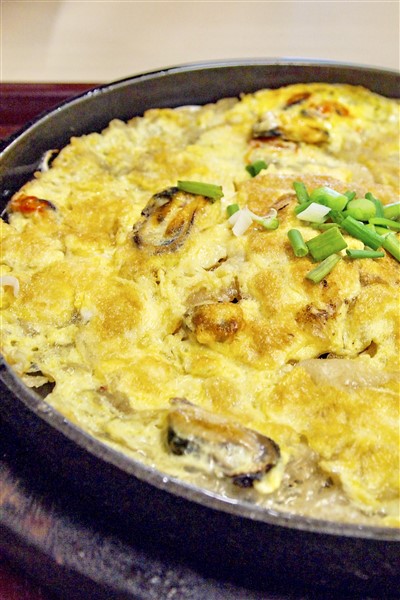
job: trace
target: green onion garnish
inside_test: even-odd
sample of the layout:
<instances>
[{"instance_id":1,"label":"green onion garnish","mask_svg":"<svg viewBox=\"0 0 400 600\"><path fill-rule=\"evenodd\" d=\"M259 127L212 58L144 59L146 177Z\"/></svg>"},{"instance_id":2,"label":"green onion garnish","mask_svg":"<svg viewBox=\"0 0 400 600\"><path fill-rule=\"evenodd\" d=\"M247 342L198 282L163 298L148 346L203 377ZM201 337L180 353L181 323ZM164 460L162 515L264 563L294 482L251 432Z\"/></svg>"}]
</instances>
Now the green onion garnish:
<instances>
[{"instance_id":1,"label":"green onion garnish","mask_svg":"<svg viewBox=\"0 0 400 600\"><path fill-rule=\"evenodd\" d=\"M177 186L179 190L190 193L203 196L211 199L216 200L220 199L223 195L222 187L218 185L200 182L194 181L178 181Z\"/></svg>"},{"instance_id":2,"label":"green onion garnish","mask_svg":"<svg viewBox=\"0 0 400 600\"><path fill-rule=\"evenodd\" d=\"M376 233L381 236L383 237L387 236L391 232L388 228L379 226L380 225L372 225L372 224L369 226L374 227Z\"/></svg>"},{"instance_id":3,"label":"green onion garnish","mask_svg":"<svg viewBox=\"0 0 400 600\"><path fill-rule=\"evenodd\" d=\"M383 244L382 244L386 251L390 253L396 260L400 262L400 244L399 240L394 233L390 233L390 234L383 238Z\"/></svg>"},{"instance_id":4,"label":"green onion garnish","mask_svg":"<svg viewBox=\"0 0 400 600\"><path fill-rule=\"evenodd\" d=\"M267 169L268 167L267 163L263 160L257 160L250 164L245 167L248 173L253 177L257 176L261 170Z\"/></svg>"},{"instance_id":5,"label":"green onion garnish","mask_svg":"<svg viewBox=\"0 0 400 600\"><path fill-rule=\"evenodd\" d=\"M329 214L329 218L335 223L339 225L340 225L345 218L343 212L335 210L331 210Z\"/></svg>"},{"instance_id":6,"label":"green onion garnish","mask_svg":"<svg viewBox=\"0 0 400 600\"><path fill-rule=\"evenodd\" d=\"M318 283L324 279L332 270L337 263L341 260L341 256L337 254L333 254L328 257L316 267L307 273L305 277L315 283Z\"/></svg>"},{"instance_id":7,"label":"green onion garnish","mask_svg":"<svg viewBox=\"0 0 400 600\"><path fill-rule=\"evenodd\" d=\"M297 215L302 212L307 208L313 203L310 199L309 201L308 201L301 203L294 208L294 213Z\"/></svg>"},{"instance_id":8,"label":"green onion garnish","mask_svg":"<svg viewBox=\"0 0 400 600\"><path fill-rule=\"evenodd\" d=\"M294 183L293 181L293 187L296 193L296 194L299 204L302 204L310 201L310 198L308 192L304 183L302 182L295 181Z\"/></svg>"},{"instance_id":9,"label":"green onion garnish","mask_svg":"<svg viewBox=\"0 0 400 600\"><path fill-rule=\"evenodd\" d=\"M365 194L365 198L370 201L374 203L376 211L375 214L376 217L384 217L384 209L383 205L379 199L375 198L371 192L369 192Z\"/></svg>"},{"instance_id":10,"label":"green onion garnish","mask_svg":"<svg viewBox=\"0 0 400 600\"><path fill-rule=\"evenodd\" d=\"M324 187L315 188L310 195L310 199L313 201L326 206L334 210L343 211L349 201L347 195L340 193L328 187Z\"/></svg>"},{"instance_id":11,"label":"green onion garnish","mask_svg":"<svg viewBox=\"0 0 400 600\"><path fill-rule=\"evenodd\" d=\"M296 229L290 229L287 234L292 247L294 253L296 257L303 257L307 255L309 250L305 243L300 231Z\"/></svg>"},{"instance_id":12,"label":"green onion garnish","mask_svg":"<svg viewBox=\"0 0 400 600\"><path fill-rule=\"evenodd\" d=\"M347 191L343 193L348 199L348 201L354 200L356 196L356 192L354 191Z\"/></svg>"},{"instance_id":13,"label":"green onion garnish","mask_svg":"<svg viewBox=\"0 0 400 600\"><path fill-rule=\"evenodd\" d=\"M228 217L231 217L232 215L240 210L239 206L236 202L235 204L228 205L226 210L227 210Z\"/></svg>"},{"instance_id":14,"label":"green onion garnish","mask_svg":"<svg viewBox=\"0 0 400 600\"><path fill-rule=\"evenodd\" d=\"M346 254L350 257L348 258L356 259L372 258L371 259L377 258L381 258L385 256L385 253L382 251L378 251L366 249L346 249Z\"/></svg>"},{"instance_id":15,"label":"green onion garnish","mask_svg":"<svg viewBox=\"0 0 400 600\"><path fill-rule=\"evenodd\" d=\"M372 231L367 227L350 216L348 216L342 221L341 226L344 229L351 235L357 239L361 240L365 245L375 250L382 247L384 238Z\"/></svg>"},{"instance_id":16,"label":"green onion garnish","mask_svg":"<svg viewBox=\"0 0 400 600\"><path fill-rule=\"evenodd\" d=\"M367 221L372 218L376 215L376 208L374 202L365 198L363 199L355 199L349 202L346 208L346 215L358 220L363 221Z\"/></svg>"},{"instance_id":17,"label":"green onion garnish","mask_svg":"<svg viewBox=\"0 0 400 600\"><path fill-rule=\"evenodd\" d=\"M382 215L386 218L395 220L400 218L400 202L395 203L389 204L384 206L383 211L384 209L384 215Z\"/></svg>"},{"instance_id":18,"label":"green onion garnish","mask_svg":"<svg viewBox=\"0 0 400 600\"><path fill-rule=\"evenodd\" d=\"M348 246L342 235L338 227L329 229L308 241L306 244L314 260L318 261L323 260L329 256L338 252Z\"/></svg>"},{"instance_id":19,"label":"green onion garnish","mask_svg":"<svg viewBox=\"0 0 400 600\"><path fill-rule=\"evenodd\" d=\"M338 228L340 224L336 223L326 222L328 223L323 223L311 224L311 226L312 228L317 230L324 231L330 229L334 227Z\"/></svg>"},{"instance_id":20,"label":"green onion garnish","mask_svg":"<svg viewBox=\"0 0 400 600\"><path fill-rule=\"evenodd\" d=\"M383 217L376 217L369 220L371 224L383 226L396 231L400 231L400 223Z\"/></svg>"},{"instance_id":21,"label":"green onion garnish","mask_svg":"<svg viewBox=\"0 0 400 600\"><path fill-rule=\"evenodd\" d=\"M305 206L305 209L297 213L297 217L301 220L308 221L312 223L322 223L325 219L330 211L330 208L321 204L312 201L307 207L308 202L300 206Z\"/></svg>"},{"instance_id":22,"label":"green onion garnish","mask_svg":"<svg viewBox=\"0 0 400 600\"><path fill-rule=\"evenodd\" d=\"M275 217L276 218L268 219L259 219L257 222L262 225L265 229L272 230L276 230L279 226L279 220Z\"/></svg>"}]
</instances>

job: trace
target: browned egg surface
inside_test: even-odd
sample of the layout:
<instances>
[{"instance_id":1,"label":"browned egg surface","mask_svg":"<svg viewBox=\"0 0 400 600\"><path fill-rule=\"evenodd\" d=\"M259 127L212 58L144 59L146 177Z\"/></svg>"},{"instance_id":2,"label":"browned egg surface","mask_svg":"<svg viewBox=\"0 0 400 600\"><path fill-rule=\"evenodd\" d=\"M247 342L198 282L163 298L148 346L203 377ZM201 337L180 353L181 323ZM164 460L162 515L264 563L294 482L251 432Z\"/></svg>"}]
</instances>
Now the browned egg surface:
<instances>
[{"instance_id":1,"label":"browned egg surface","mask_svg":"<svg viewBox=\"0 0 400 600\"><path fill-rule=\"evenodd\" d=\"M399 527L399 265L390 253L379 259L352 260L341 250L342 259L319 284L304 277L315 266L310 256L295 258L286 232L296 227L307 241L320 233L293 212L298 204L292 182L304 182L309 191L324 185L341 192L354 191L362 198L369 191L384 204L398 202L399 142L398 103L359 87L315 83L262 91L200 107L189 106L176 109L152 109L126 123L114 119L104 131L74 138L13 197L8 209L8 222L1 220L1 344L4 357L29 388L52 382L46 401L74 423L114 449L178 479L227 497L254 502L267 508L336 521ZM274 207L280 227L270 231L256 221L241 235L234 234L225 209L234 202L262 217ZM222 186L223 197L214 201L200 194L175 189L178 180L204 182ZM252 178L245 166L262 159L269 166ZM362 248L364 243L346 234L348 248Z\"/></svg>"}]
</instances>

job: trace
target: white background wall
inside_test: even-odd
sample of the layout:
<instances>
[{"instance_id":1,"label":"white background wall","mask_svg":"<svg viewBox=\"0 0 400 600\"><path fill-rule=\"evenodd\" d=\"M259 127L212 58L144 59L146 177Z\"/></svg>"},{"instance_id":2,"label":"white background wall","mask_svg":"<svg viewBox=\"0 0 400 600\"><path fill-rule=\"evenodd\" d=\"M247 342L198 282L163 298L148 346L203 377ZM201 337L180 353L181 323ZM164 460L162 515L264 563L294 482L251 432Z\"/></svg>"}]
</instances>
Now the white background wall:
<instances>
[{"instance_id":1,"label":"white background wall","mask_svg":"<svg viewBox=\"0 0 400 600\"><path fill-rule=\"evenodd\" d=\"M399 0L353 1L295 1L232 1L216 0L212 1L52 0L1 0L1 81L6 82L28 81L51 82L95 82L109 81L144 71L185 63L213 59L259 57L291 57L327 59L399 69Z\"/></svg>"}]
</instances>

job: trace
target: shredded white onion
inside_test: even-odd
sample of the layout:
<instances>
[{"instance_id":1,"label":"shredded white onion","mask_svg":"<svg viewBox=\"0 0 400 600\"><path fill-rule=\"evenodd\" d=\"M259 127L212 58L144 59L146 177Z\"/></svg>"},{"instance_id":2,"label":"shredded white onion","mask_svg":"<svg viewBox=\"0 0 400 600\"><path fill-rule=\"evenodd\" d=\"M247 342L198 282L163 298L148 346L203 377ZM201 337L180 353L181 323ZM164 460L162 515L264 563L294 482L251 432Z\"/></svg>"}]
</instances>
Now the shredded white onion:
<instances>
[{"instance_id":1,"label":"shredded white onion","mask_svg":"<svg viewBox=\"0 0 400 600\"><path fill-rule=\"evenodd\" d=\"M241 211L242 210L238 210L229 217L228 222L233 226L235 225L240 215Z\"/></svg>"},{"instance_id":2,"label":"shredded white onion","mask_svg":"<svg viewBox=\"0 0 400 600\"><path fill-rule=\"evenodd\" d=\"M233 227L232 232L237 236L243 235L250 226L254 220L255 221L262 224L266 223L267 224L277 216L277 212L275 208L271 208L267 214L263 216L258 216L247 207L242 208L234 213L229 217L228 221Z\"/></svg>"},{"instance_id":3,"label":"shredded white onion","mask_svg":"<svg viewBox=\"0 0 400 600\"><path fill-rule=\"evenodd\" d=\"M327 206L312 202L306 209L296 215L298 219L315 223L322 223L325 217L330 211L331 209Z\"/></svg>"},{"instance_id":4,"label":"shredded white onion","mask_svg":"<svg viewBox=\"0 0 400 600\"><path fill-rule=\"evenodd\" d=\"M3 286L9 286L13 288L13 292L15 297L18 295L20 287L18 279L16 277L9 275L2 275L4 276L0 276L0 285Z\"/></svg>"},{"instance_id":5,"label":"shredded white onion","mask_svg":"<svg viewBox=\"0 0 400 600\"><path fill-rule=\"evenodd\" d=\"M373 368L365 363L350 359L340 358L333 358L331 359L307 359L299 362L297 366L305 369L317 385L321 384L324 385L328 383L333 386L343 389L368 387L380 385L383 385L398 374L391 374Z\"/></svg>"},{"instance_id":6,"label":"shredded white onion","mask_svg":"<svg viewBox=\"0 0 400 600\"><path fill-rule=\"evenodd\" d=\"M183 110L184 111L194 111L192 112L198 111L201 107L201 105L182 105L177 107L174 109L177 111Z\"/></svg>"},{"instance_id":7,"label":"shredded white onion","mask_svg":"<svg viewBox=\"0 0 400 600\"><path fill-rule=\"evenodd\" d=\"M58 150L53 149L45 152L45 153L42 157L39 165L39 169L41 172L45 172L49 170L49 162L54 154L58 153Z\"/></svg>"}]
</instances>

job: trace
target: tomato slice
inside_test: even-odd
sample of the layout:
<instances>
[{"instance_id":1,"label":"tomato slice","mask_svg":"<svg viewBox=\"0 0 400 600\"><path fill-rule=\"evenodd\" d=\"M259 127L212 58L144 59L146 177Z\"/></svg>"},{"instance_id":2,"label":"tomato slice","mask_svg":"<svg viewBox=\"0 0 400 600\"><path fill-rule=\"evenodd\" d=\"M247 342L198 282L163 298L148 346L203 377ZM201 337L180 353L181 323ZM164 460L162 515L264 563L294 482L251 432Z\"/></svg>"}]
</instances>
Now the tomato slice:
<instances>
[{"instance_id":1,"label":"tomato slice","mask_svg":"<svg viewBox=\"0 0 400 600\"><path fill-rule=\"evenodd\" d=\"M25 214L36 212L43 212L49 209L55 210L55 206L51 202L47 200L38 198L35 196L19 196L19 197L12 199L8 206L8 210L12 212L19 212Z\"/></svg>"}]
</instances>

